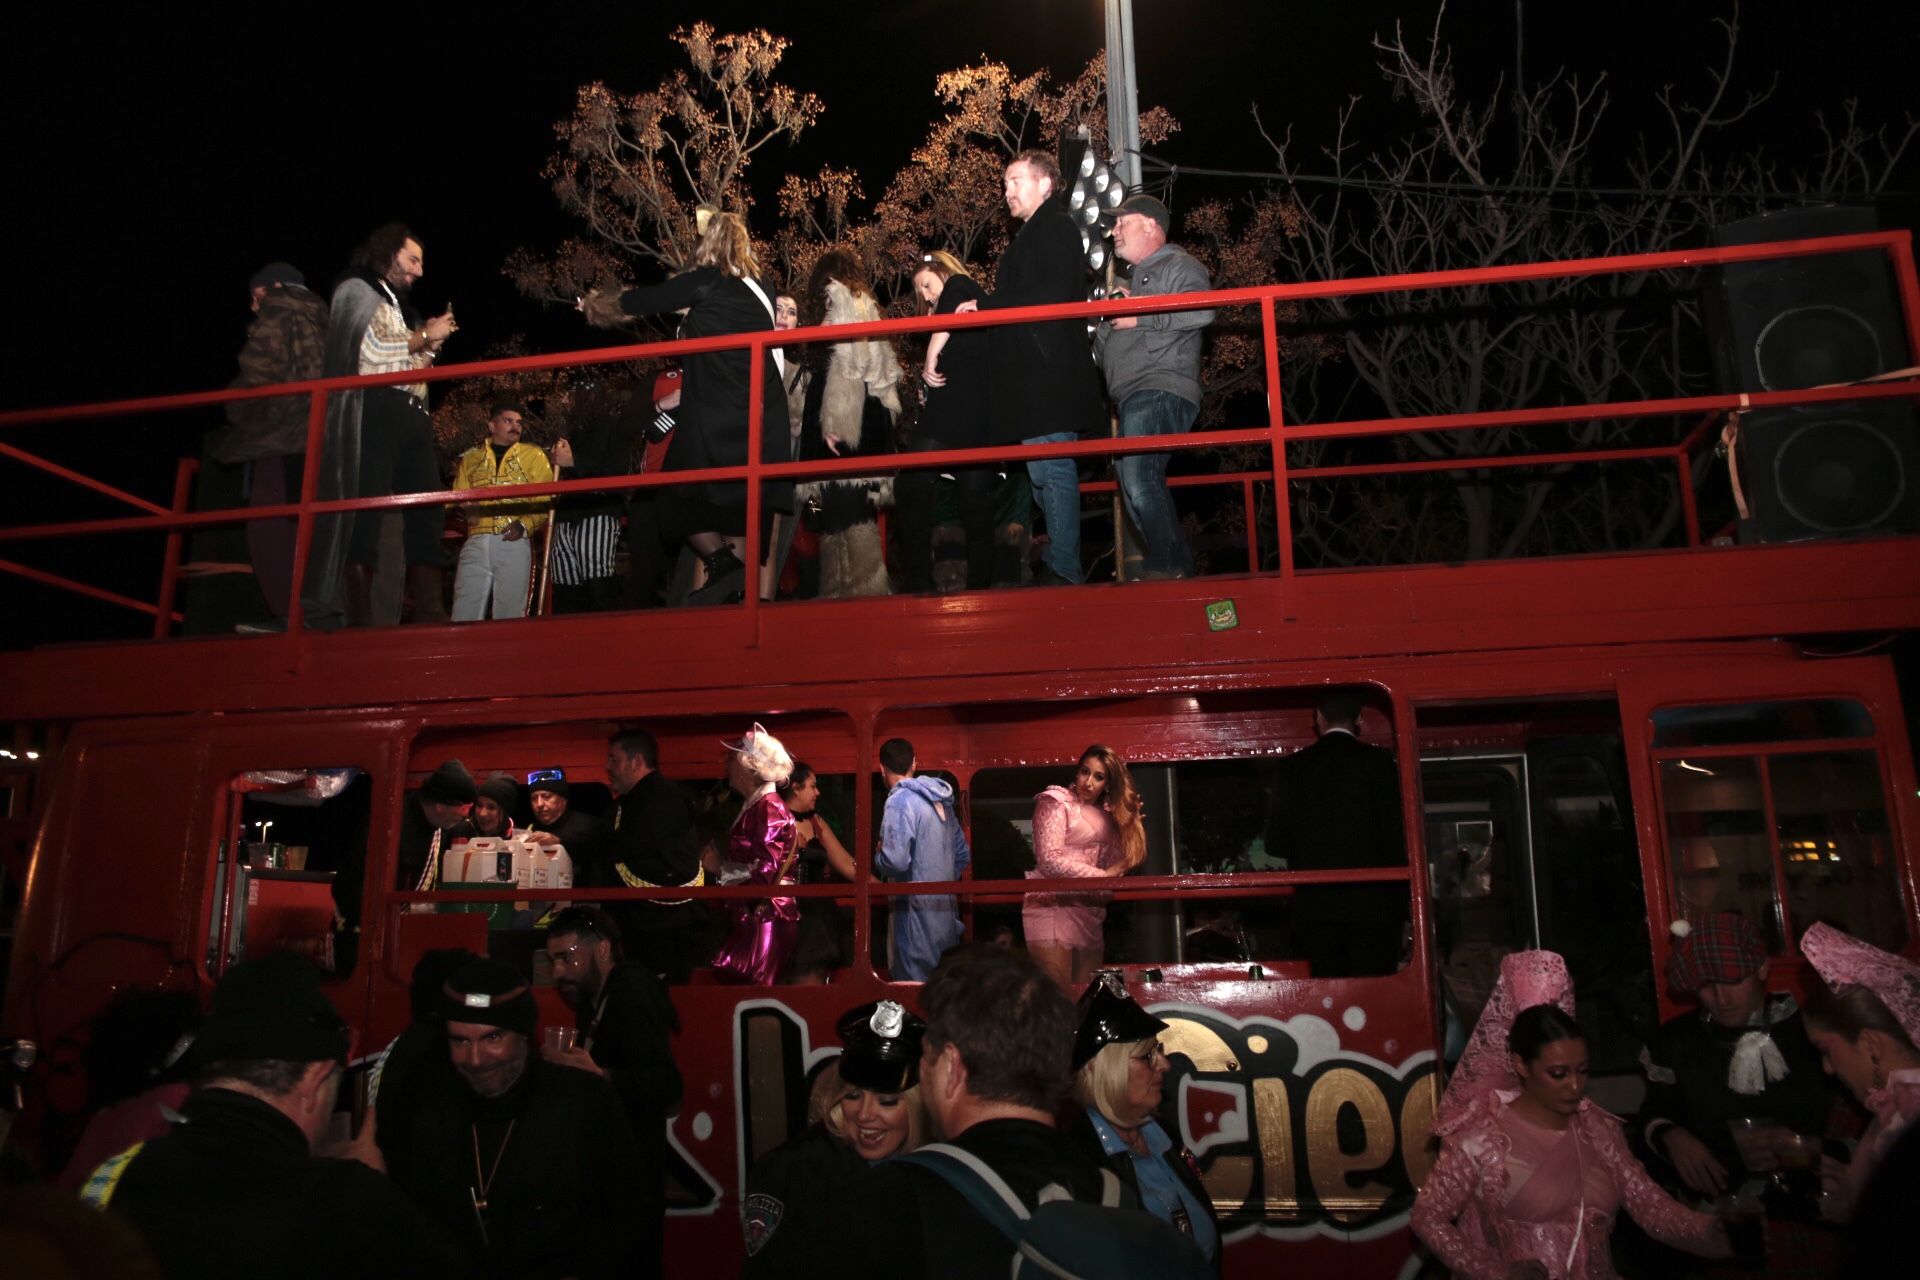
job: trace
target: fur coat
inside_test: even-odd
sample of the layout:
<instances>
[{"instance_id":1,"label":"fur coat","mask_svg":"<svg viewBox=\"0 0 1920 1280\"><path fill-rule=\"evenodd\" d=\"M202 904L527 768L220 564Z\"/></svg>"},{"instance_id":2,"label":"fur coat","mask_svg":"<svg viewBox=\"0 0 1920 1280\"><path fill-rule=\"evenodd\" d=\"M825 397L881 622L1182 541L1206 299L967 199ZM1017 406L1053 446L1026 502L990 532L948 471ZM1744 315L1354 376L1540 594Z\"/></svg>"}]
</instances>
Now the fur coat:
<instances>
[{"instance_id":1,"label":"fur coat","mask_svg":"<svg viewBox=\"0 0 1920 1280\"><path fill-rule=\"evenodd\" d=\"M893 428L901 412L899 389L902 371L891 344L882 338L832 344L824 371L811 376L820 386L807 386L804 396L809 408L817 401L818 407L803 423L802 456L805 460L894 452ZM875 298L855 295L837 280L828 281L824 325L874 322L883 318ZM893 479L892 475L809 481L797 486L801 500L822 497L828 489L857 489L870 493L876 507L892 504ZM869 412L869 396L885 413ZM826 443L828 436L838 443L834 447Z\"/></svg>"}]
</instances>

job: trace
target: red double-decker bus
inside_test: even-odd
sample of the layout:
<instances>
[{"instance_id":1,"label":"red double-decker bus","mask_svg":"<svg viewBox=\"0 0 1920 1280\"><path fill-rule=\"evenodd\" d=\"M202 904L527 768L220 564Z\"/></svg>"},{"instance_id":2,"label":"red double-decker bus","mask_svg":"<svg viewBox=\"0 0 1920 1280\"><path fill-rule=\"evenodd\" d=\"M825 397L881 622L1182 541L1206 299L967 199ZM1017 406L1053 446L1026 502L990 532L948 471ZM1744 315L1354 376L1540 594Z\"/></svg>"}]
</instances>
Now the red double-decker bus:
<instances>
[{"instance_id":1,"label":"red double-decker bus","mask_svg":"<svg viewBox=\"0 0 1920 1280\"><path fill-rule=\"evenodd\" d=\"M885 973L888 904L910 892L956 893L976 936L1016 918L1024 891L1082 886L1021 878L1033 797L1098 741L1124 755L1147 805L1148 862L1113 888L1107 958L1168 1027L1175 1136L1198 1157L1227 1241L1227 1273L1251 1276L1280 1261L1393 1277L1415 1265L1406 1212L1434 1157L1429 1130L1449 1054L1485 999L1502 953L1542 945L1568 956L1605 1106L1634 1109L1640 1042L1672 1005L1658 981L1672 919L1735 908L1763 924L1785 983L1799 984L1798 934L1822 919L1890 949L1914 948L1920 802L1895 663L1879 641L1920 627L1920 564L1897 526L1847 538L1724 543L1702 535L1687 476L1725 415L1755 408L1912 400L1912 382L1294 426L1283 417L1274 309L1298 298L1417 290L1866 251L1890 262L1909 336L1920 307L1908 237L1887 235L995 313L958 324L1199 307L1253 309L1267 345L1266 421L1255 429L997 450L1000 459L1243 445L1266 448L1269 468L1214 479L1247 495L1250 572L1177 581L539 618L479 624L226 639L172 635L181 531L254 516L297 515L304 549L317 513L456 502L453 492L204 514L167 506L124 518L0 529L4 543L167 535L157 600L113 599L154 617L156 640L48 646L0 655L5 719L16 726L10 771L19 906L7 983L4 1030L42 1045L27 1136L51 1155L81 1099L74 1061L85 1023L115 992L138 986L207 991L230 963L284 945L332 960L329 992L371 1054L407 1022L406 977L425 948L457 944L542 961L507 910L524 892L397 887L394 856L404 798L446 758L479 775L565 768L580 809L601 809L604 743L622 725L654 733L664 774L695 793L719 783L719 741L758 720L822 777L823 809L856 855L853 884L696 889L709 904L776 895L833 899L845 912L852 961L823 982L753 989L696 979L674 991L685 1099L670 1123L670 1272L730 1276L741 1256L738 1208L747 1167L803 1123L809 1077L835 1053L834 1019L856 1003L917 994ZM1289 470L1290 443L1588 420L1684 420L1670 444L1461 462L1456 467L1672 465L1687 508L1683 537L1660 551L1307 571L1292 555L1291 495L1330 469ZM1313 709L1331 688L1359 697L1361 737L1393 753L1407 848L1400 864L1343 872L1289 870L1264 848L1273 761L1313 741ZM977 856L969 879L946 885L883 884L867 873L882 796L875 749L896 735L956 786ZM1316 972L1295 943L1290 899L1302 885L1374 882L1406 902L1402 963L1389 975ZM431 380L770 343L759 334L439 369ZM209 405L253 391L0 416L8 431ZM947 454L741 468L696 477L792 478L978 459ZM349 955L334 944L329 880L345 865L365 880L361 930ZM945 317L779 335L781 344L950 328ZM520 496L660 486L685 475L527 485ZM313 401L312 470L327 396L386 377L294 384ZM305 869L249 865L247 844L306 846ZM6 554L0 568L100 598L98 589ZM613 901L684 895L682 890L617 889L543 895ZM10 461L111 490L8 443ZM1255 489L1275 496L1272 527L1253 519Z\"/></svg>"}]
</instances>

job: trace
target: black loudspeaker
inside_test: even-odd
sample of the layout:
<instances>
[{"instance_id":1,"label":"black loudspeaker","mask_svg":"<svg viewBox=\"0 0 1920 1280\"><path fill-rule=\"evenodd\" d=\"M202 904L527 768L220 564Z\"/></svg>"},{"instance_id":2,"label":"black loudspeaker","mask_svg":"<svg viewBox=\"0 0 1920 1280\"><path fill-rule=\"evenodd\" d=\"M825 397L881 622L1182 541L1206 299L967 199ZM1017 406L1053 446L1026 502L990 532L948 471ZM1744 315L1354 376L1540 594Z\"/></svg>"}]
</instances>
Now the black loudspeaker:
<instances>
[{"instance_id":1,"label":"black loudspeaker","mask_svg":"<svg viewBox=\"0 0 1920 1280\"><path fill-rule=\"evenodd\" d=\"M1866 251L1726 265L1707 312L1721 386L1727 391L1782 391L1855 381L1913 363L1896 300L1891 264L1885 252ZM1750 411L1740 419L1739 470L1752 515L1741 527L1741 540L1762 542L1920 530L1920 429L1912 400L1896 399ZM1730 246L1864 233L1878 229L1870 210L1821 206L1765 214L1718 228L1718 243Z\"/></svg>"}]
</instances>

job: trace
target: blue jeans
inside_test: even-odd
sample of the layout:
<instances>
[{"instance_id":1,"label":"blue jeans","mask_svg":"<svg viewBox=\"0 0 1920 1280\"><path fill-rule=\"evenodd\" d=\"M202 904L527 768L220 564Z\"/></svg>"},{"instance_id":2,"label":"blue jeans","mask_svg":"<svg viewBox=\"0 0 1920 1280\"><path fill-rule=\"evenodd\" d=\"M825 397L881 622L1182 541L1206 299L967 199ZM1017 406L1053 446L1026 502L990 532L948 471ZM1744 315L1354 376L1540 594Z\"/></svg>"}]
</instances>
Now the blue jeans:
<instances>
[{"instance_id":1,"label":"blue jeans","mask_svg":"<svg viewBox=\"0 0 1920 1280\"><path fill-rule=\"evenodd\" d=\"M1130 454L1116 460L1117 479L1126 512L1145 543L1144 572L1189 575L1195 570L1166 481L1171 453ZM1122 437L1184 434L1192 428L1200 406L1164 389L1133 392L1119 407L1119 430Z\"/></svg>"},{"instance_id":2,"label":"blue jeans","mask_svg":"<svg viewBox=\"0 0 1920 1280\"><path fill-rule=\"evenodd\" d=\"M1047 565L1068 582L1079 583L1085 581L1080 559L1080 499L1077 464L1071 457L1028 461L1027 468L1035 499L1045 520L1049 538ZM1075 441L1079 437L1073 432L1058 432L1025 439L1022 443L1028 445Z\"/></svg>"}]
</instances>

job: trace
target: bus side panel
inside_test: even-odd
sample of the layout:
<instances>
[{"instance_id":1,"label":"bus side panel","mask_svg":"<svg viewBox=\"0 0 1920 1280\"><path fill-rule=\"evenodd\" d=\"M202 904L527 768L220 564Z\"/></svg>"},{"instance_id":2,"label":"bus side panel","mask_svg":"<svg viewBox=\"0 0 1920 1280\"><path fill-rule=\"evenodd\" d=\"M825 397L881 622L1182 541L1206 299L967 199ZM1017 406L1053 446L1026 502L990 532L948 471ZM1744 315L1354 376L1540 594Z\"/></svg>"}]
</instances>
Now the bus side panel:
<instances>
[{"instance_id":1,"label":"bus side panel","mask_svg":"<svg viewBox=\"0 0 1920 1280\"><path fill-rule=\"evenodd\" d=\"M71 739L59 765L48 808L32 854L16 940L7 1010L8 1031L38 1040L48 1067L51 1105L64 1111L84 1104L81 1073L60 1069L78 1054L78 1031L116 993L130 988L183 987L192 983L196 877L188 852L204 839L196 821L207 749L173 740L96 738L82 730Z\"/></svg>"}]
</instances>

